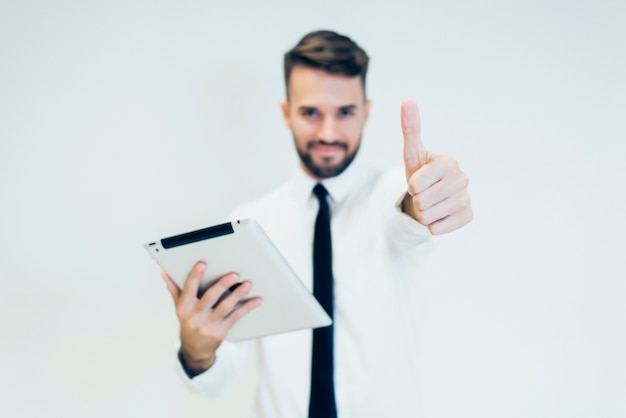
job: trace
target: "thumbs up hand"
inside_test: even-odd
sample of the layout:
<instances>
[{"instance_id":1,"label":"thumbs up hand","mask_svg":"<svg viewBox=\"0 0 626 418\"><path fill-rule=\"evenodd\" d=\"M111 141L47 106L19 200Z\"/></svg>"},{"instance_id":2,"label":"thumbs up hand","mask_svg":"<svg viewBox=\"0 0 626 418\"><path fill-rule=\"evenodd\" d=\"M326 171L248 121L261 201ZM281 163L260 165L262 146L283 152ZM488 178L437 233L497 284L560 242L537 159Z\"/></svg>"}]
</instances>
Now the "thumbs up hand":
<instances>
[{"instance_id":1,"label":"thumbs up hand","mask_svg":"<svg viewBox=\"0 0 626 418\"><path fill-rule=\"evenodd\" d=\"M464 226L472 220L473 214L470 204L470 196L467 188L469 181L467 176L459 169L458 162L453 157L444 155L436 155L428 152L421 141L421 125L418 104L413 100L409 99L403 102L401 106L401 123L404 140L404 160L407 184L407 193L402 204L403 211L427 227L433 235L445 234Z\"/></svg>"}]
</instances>

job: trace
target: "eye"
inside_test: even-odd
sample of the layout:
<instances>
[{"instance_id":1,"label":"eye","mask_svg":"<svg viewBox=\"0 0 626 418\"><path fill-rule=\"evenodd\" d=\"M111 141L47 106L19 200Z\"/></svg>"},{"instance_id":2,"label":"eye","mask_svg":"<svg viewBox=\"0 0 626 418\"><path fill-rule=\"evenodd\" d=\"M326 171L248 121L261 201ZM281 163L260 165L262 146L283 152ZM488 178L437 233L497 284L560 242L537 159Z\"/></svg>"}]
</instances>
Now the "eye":
<instances>
[{"instance_id":1,"label":"eye","mask_svg":"<svg viewBox=\"0 0 626 418\"><path fill-rule=\"evenodd\" d=\"M338 116L341 118L353 115L354 113L354 107L350 106L351 107L346 107L340 108Z\"/></svg>"},{"instance_id":2,"label":"eye","mask_svg":"<svg viewBox=\"0 0 626 418\"><path fill-rule=\"evenodd\" d=\"M301 109L301 115L305 117L317 117L319 114L317 110L313 108L305 108Z\"/></svg>"}]
</instances>

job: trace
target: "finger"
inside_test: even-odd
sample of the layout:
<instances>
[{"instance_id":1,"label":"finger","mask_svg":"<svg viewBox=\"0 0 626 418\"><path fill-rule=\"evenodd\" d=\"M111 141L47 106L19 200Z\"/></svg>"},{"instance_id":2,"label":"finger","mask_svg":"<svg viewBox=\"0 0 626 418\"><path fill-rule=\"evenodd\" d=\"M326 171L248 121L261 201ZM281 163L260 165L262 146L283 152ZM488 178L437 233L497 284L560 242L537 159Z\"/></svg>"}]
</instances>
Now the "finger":
<instances>
[{"instance_id":1,"label":"finger","mask_svg":"<svg viewBox=\"0 0 626 418\"><path fill-rule=\"evenodd\" d=\"M231 312L225 319L222 324L226 332L243 317L255 309L256 309L262 305L262 298L256 297L248 300L240 306Z\"/></svg>"},{"instance_id":2,"label":"finger","mask_svg":"<svg viewBox=\"0 0 626 418\"><path fill-rule=\"evenodd\" d=\"M230 273L221 278L207 289L200 299L197 305L197 309L202 310L211 310L221 297L227 292L229 292L229 288L238 283L239 281L239 275L236 273Z\"/></svg>"},{"instance_id":3,"label":"finger","mask_svg":"<svg viewBox=\"0 0 626 418\"><path fill-rule=\"evenodd\" d=\"M426 210L449 198L465 195L469 198L469 194L467 188L469 181L468 177L463 172L459 171L444 176L429 187L416 193L413 197L413 203L418 210ZM420 175L424 171L430 169L430 165L414 175L414 177Z\"/></svg>"},{"instance_id":4,"label":"finger","mask_svg":"<svg viewBox=\"0 0 626 418\"><path fill-rule=\"evenodd\" d=\"M421 123L418 105L413 99L407 99L401 103L401 124L404 141L404 159L406 175L407 180L427 162L428 158L428 154L421 140Z\"/></svg>"},{"instance_id":5,"label":"finger","mask_svg":"<svg viewBox=\"0 0 626 418\"><path fill-rule=\"evenodd\" d=\"M436 156L430 156L430 161L428 165L424 166L417 172L413 173L411 177L408 180L408 191L413 196L423 192L441 181L442 179L461 173L458 167L458 163L454 158L444 155L438 155Z\"/></svg>"},{"instance_id":6,"label":"finger","mask_svg":"<svg viewBox=\"0 0 626 418\"><path fill-rule=\"evenodd\" d=\"M228 316L235 308L238 303L249 293L252 288L252 283L248 281L245 281L240 284L234 289L218 303L218 305L214 307L214 314L221 320Z\"/></svg>"},{"instance_id":7,"label":"finger","mask_svg":"<svg viewBox=\"0 0 626 418\"><path fill-rule=\"evenodd\" d=\"M473 211L471 207L467 207L463 210L455 213L445 218L435 222L429 225L429 229L433 235L441 235L446 233L451 232L462 227L470 222L473 218Z\"/></svg>"},{"instance_id":8,"label":"finger","mask_svg":"<svg viewBox=\"0 0 626 418\"><path fill-rule=\"evenodd\" d=\"M468 207L470 207L470 200L469 193L465 190L460 190L451 195L439 202L426 209L419 211L417 215L419 221L425 225L431 225L436 222L456 213L464 210Z\"/></svg>"},{"instance_id":9,"label":"finger","mask_svg":"<svg viewBox=\"0 0 626 418\"><path fill-rule=\"evenodd\" d=\"M202 278L206 269L205 263L200 261L193 268L187 277L182 290L181 298L184 300L197 300L198 291L200 284Z\"/></svg>"},{"instance_id":10,"label":"finger","mask_svg":"<svg viewBox=\"0 0 626 418\"><path fill-rule=\"evenodd\" d=\"M181 292L180 288L178 286L171 278L167 273L163 271L161 275L166 285L168 290L172 297L175 304L176 304L180 296Z\"/></svg>"}]
</instances>

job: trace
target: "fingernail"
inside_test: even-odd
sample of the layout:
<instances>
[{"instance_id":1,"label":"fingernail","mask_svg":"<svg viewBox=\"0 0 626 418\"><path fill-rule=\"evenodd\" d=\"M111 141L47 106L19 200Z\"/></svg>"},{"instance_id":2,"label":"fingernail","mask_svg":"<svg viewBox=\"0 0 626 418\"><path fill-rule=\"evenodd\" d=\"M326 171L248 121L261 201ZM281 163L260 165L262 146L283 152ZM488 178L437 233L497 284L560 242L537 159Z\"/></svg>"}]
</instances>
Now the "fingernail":
<instances>
[{"instance_id":1,"label":"fingernail","mask_svg":"<svg viewBox=\"0 0 626 418\"><path fill-rule=\"evenodd\" d=\"M204 273L205 269L206 271L206 266L203 262L199 262L196 267L196 271L199 273Z\"/></svg>"}]
</instances>

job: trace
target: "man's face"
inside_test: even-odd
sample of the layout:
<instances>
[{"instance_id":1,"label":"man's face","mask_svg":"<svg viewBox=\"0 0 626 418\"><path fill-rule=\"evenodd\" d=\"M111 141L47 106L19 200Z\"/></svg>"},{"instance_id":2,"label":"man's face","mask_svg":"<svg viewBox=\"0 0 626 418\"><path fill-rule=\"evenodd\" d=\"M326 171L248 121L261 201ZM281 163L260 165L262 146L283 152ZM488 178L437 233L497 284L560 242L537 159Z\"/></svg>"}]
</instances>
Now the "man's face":
<instances>
[{"instance_id":1,"label":"man's face","mask_svg":"<svg viewBox=\"0 0 626 418\"><path fill-rule=\"evenodd\" d=\"M363 128L368 118L370 102L365 100L362 82L360 76L350 77L326 72L301 66L297 66L292 69L288 85L289 99L281 104L285 123L293 133L295 145L303 167L308 174L318 180L338 175L352 162L359 148Z\"/></svg>"}]
</instances>

